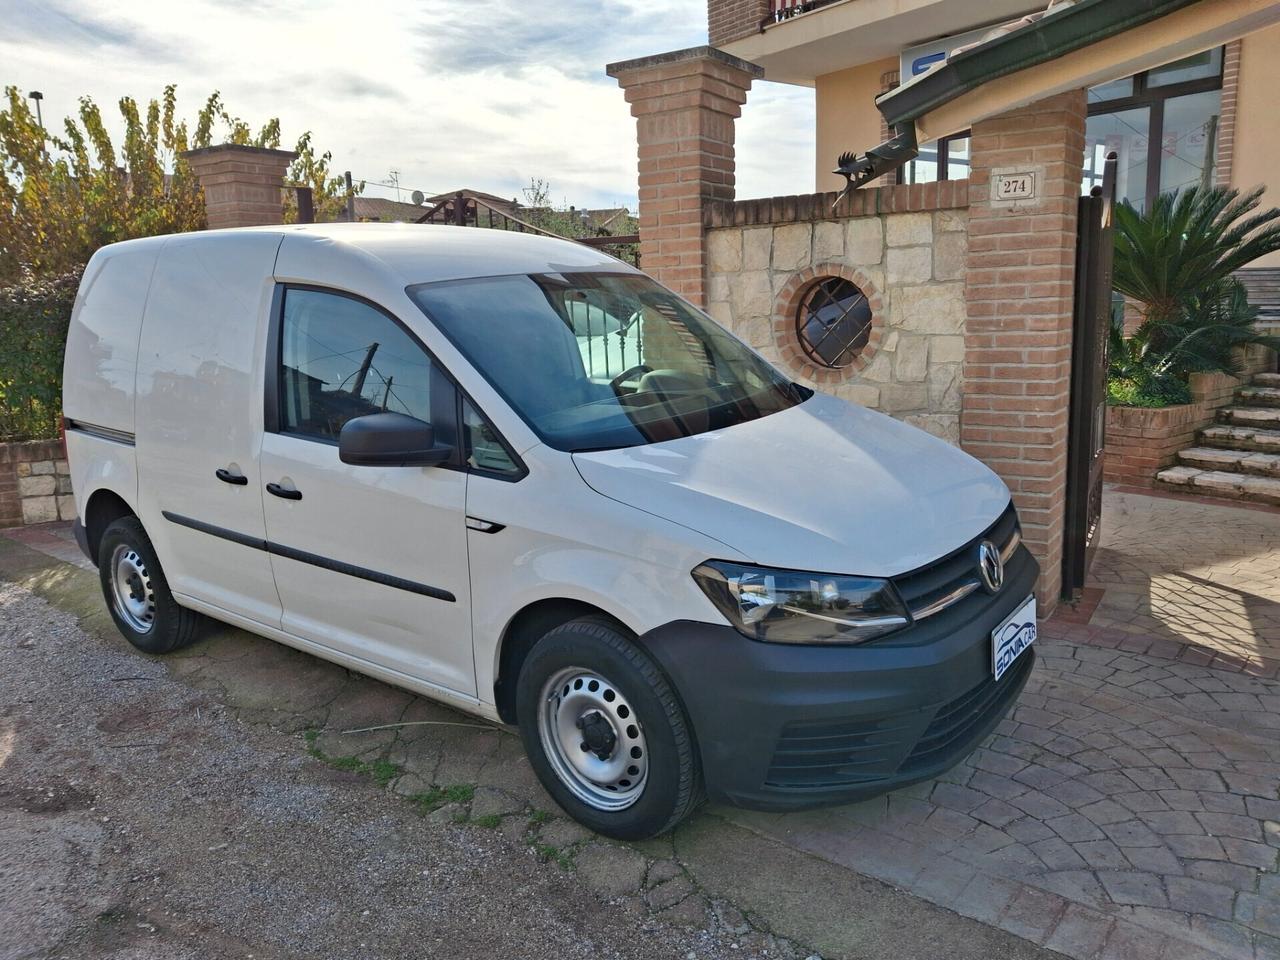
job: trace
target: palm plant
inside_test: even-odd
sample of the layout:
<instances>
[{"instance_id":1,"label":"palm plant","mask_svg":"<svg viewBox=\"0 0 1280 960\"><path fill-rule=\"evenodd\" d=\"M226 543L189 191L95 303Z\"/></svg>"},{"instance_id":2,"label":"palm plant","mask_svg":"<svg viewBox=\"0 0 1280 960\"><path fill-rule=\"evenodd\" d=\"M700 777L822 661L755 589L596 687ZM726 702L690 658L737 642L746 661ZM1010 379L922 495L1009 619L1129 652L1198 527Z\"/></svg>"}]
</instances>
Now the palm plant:
<instances>
[{"instance_id":1,"label":"palm plant","mask_svg":"<svg viewBox=\"0 0 1280 960\"><path fill-rule=\"evenodd\" d=\"M1280 250L1280 209L1272 208L1255 213L1265 188L1259 186L1242 195L1238 189L1194 186L1179 192L1158 195L1145 213L1124 202L1115 207L1116 239L1113 284L1116 290L1144 304L1148 319L1164 320L1202 308L1206 296L1222 292L1222 284L1238 270L1261 257Z\"/></svg>"},{"instance_id":2,"label":"palm plant","mask_svg":"<svg viewBox=\"0 0 1280 960\"><path fill-rule=\"evenodd\" d=\"M1113 288L1143 305L1144 321L1126 338L1121 317L1114 320L1110 340L1110 379L1130 386L1149 399L1182 402L1188 373L1202 371L1238 372L1242 347L1257 344L1280 350L1280 338L1263 335L1256 328L1257 310L1249 304L1244 286L1233 276L1236 271L1262 256L1280 250L1280 208L1257 212L1263 187L1242 194L1236 189L1195 187L1180 192L1158 196L1144 213L1125 202L1115 208L1116 236Z\"/></svg>"}]
</instances>

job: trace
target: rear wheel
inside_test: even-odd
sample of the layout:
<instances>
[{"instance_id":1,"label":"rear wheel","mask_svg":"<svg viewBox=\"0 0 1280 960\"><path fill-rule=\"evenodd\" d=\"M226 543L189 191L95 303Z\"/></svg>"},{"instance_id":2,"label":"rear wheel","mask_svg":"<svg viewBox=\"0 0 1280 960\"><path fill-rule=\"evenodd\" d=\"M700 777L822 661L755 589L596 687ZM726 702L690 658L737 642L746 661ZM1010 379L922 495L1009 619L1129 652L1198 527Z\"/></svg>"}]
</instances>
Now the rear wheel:
<instances>
[{"instance_id":1,"label":"rear wheel","mask_svg":"<svg viewBox=\"0 0 1280 960\"><path fill-rule=\"evenodd\" d=\"M109 611L119 630L129 642L142 651L154 654L167 653L194 642L205 619L199 614L178 605L169 588L159 561L140 521L131 516L117 519L106 528L98 547L100 582Z\"/></svg>"},{"instance_id":2,"label":"rear wheel","mask_svg":"<svg viewBox=\"0 0 1280 960\"><path fill-rule=\"evenodd\" d=\"M676 695L652 658L608 621L582 618L554 628L537 643L524 662L517 685L517 713L526 750L543 786L570 815L596 832L620 839L640 839L666 832L696 807L701 795L699 769L688 722Z\"/></svg>"}]
</instances>

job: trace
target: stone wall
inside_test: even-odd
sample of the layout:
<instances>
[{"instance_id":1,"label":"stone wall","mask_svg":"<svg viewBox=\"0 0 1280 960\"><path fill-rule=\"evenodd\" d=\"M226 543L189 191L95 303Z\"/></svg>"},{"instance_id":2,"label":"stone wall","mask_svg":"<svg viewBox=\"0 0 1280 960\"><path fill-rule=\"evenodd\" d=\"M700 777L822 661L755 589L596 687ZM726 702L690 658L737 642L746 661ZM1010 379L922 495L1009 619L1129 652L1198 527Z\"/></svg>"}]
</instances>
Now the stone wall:
<instances>
[{"instance_id":1,"label":"stone wall","mask_svg":"<svg viewBox=\"0 0 1280 960\"><path fill-rule=\"evenodd\" d=\"M829 216L831 195L820 195L826 202L810 203L807 197L741 202L711 213L707 235L707 310L714 318L803 383L904 420L954 443L959 440L965 324L964 275L967 251L967 212L963 182L952 182L943 201L935 184L926 198L918 188L899 187L859 192L893 202L861 203L860 215ZM800 301L815 283L827 276L844 276L866 293L872 308L872 339L852 365L836 370L816 367L805 359L795 332Z\"/></svg>"},{"instance_id":2,"label":"stone wall","mask_svg":"<svg viewBox=\"0 0 1280 960\"><path fill-rule=\"evenodd\" d=\"M1159 408L1108 406L1104 452L1104 479L1109 482L1148 487L1152 486L1157 472L1176 463L1178 450L1194 445L1198 431L1213 423L1219 409L1230 404L1241 381L1224 373L1192 374L1190 381L1193 403Z\"/></svg>"},{"instance_id":3,"label":"stone wall","mask_svg":"<svg viewBox=\"0 0 1280 960\"><path fill-rule=\"evenodd\" d=\"M0 527L73 519L76 513L65 449L61 440L0 443Z\"/></svg>"}]
</instances>

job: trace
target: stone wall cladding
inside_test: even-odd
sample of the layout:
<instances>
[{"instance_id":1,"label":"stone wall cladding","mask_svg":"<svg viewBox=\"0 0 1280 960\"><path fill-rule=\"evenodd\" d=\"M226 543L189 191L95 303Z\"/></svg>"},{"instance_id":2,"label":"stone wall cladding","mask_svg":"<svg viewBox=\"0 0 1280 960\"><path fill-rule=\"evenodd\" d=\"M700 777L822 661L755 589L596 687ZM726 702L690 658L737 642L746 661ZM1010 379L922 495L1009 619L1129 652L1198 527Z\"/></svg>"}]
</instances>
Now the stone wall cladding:
<instances>
[{"instance_id":1,"label":"stone wall cladding","mask_svg":"<svg viewBox=\"0 0 1280 960\"><path fill-rule=\"evenodd\" d=\"M64 445L61 440L0 443L0 527L74 519L76 511Z\"/></svg>"},{"instance_id":2,"label":"stone wall cladding","mask_svg":"<svg viewBox=\"0 0 1280 960\"><path fill-rule=\"evenodd\" d=\"M964 181L858 190L832 211L835 194L775 198L709 206L706 211L708 264L708 311L714 318L802 383L897 417L955 443L959 440L965 324L964 273L967 254L967 191ZM806 360L795 337L796 308L807 289L824 276L844 276L868 293L874 318L871 339L855 363L837 370L815 367Z\"/></svg>"},{"instance_id":3,"label":"stone wall cladding","mask_svg":"<svg viewBox=\"0 0 1280 960\"><path fill-rule=\"evenodd\" d=\"M1158 471L1174 464L1179 450L1194 445L1198 431L1212 424L1218 410L1232 403L1235 390L1243 381L1225 374L1192 374L1190 381L1193 402L1164 408L1108 407L1104 452L1104 479L1109 482L1150 488Z\"/></svg>"},{"instance_id":4,"label":"stone wall cladding","mask_svg":"<svg viewBox=\"0 0 1280 960\"><path fill-rule=\"evenodd\" d=\"M709 44L716 46L759 33L769 13L769 0L707 0Z\"/></svg>"}]
</instances>

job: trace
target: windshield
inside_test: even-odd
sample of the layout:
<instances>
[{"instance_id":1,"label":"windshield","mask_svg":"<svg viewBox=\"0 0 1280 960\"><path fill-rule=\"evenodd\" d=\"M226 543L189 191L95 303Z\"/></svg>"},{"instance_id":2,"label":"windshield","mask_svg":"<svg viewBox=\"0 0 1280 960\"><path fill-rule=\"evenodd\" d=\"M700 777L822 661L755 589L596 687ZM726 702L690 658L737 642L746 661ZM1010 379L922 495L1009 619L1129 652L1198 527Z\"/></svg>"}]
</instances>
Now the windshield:
<instances>
[{"instance_id":1,"label":"windshield","mask_svg":"<svg viewBox=\"0 0 1280 960\"><path fill-rule=\"evenodd\" d=\"M641 445L717 430L783 410L803 401L811 392L792 383L713 321L646 276L585 273L508 276L417 285L408 291L416 303L546 443L560 450L580 451Z\"/></svg>"}]
</instances>

